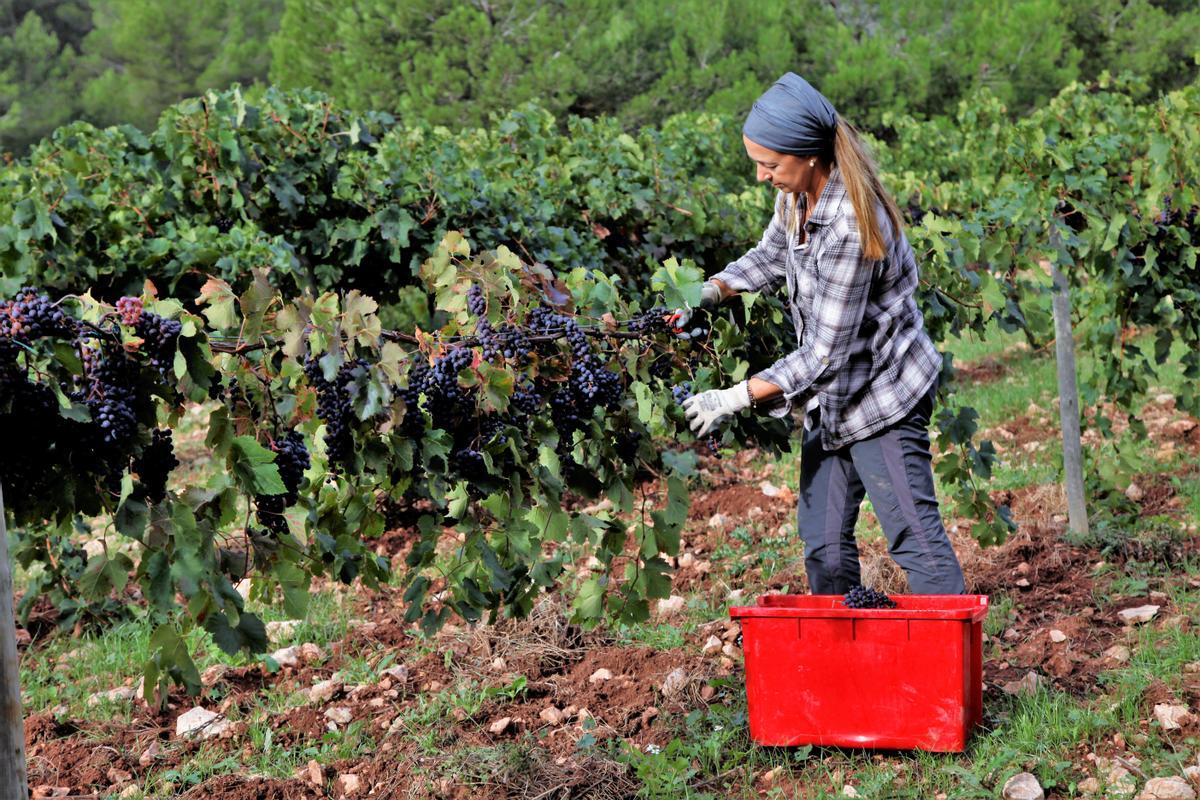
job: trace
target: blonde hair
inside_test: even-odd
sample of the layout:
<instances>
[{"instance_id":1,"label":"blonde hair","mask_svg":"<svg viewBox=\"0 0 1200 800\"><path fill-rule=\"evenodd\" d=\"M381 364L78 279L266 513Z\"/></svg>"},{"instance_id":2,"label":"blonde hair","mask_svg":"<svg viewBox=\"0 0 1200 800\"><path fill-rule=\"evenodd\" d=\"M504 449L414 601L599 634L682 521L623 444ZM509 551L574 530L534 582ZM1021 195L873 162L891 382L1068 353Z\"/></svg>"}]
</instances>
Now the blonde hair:
<instances>
[{"instance_id":1,"label":"blonde hair","mask_svg":"<svg viewBox=\"0 0 1200 800\"><path fill-rule=\"evenodd\" d=\"M886 241L876 215L876 202L881 205L890 222L895 236L901 231L901 214L894 200L884 187L879 177L877 167L867 146L862 141L853 125L838 117L834 145L834 161L838 166L856 216L865 257L871 260L882 260L886 255Z\"/></svg>"}]
</instances>

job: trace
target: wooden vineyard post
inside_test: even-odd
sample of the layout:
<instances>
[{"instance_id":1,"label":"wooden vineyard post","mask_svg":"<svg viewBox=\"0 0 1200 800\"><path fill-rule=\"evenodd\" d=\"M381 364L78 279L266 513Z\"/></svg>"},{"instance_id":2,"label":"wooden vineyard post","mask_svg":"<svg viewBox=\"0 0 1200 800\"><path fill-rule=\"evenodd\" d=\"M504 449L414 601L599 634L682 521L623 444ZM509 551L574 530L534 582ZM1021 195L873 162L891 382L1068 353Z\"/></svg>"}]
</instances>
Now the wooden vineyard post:
<instances>
[{"instance_id":1,"label":"wooden vineyard post","mask_svg":"<svg viewBox=\"0 0 1200 800\"><path fill-rule=\"evenodd\" d=\"M1087 533L1089 528L1084 492L1078 392L1075 354L1070 314L1069 286L1065 276L1054 262L1050 266L1053 283L1052 301L1056 341L1056 358L1063 454L1070 529L1077 533Z\"/></svg>"},{"instance_id":2,"label":"wooden vineyard post","mask_svg":"<svg viewBox=\"0 0 1200 800\"><path fill-rule=\"evenodd\" d=\"M6 515L3 498L3 488L0 484L0 798L28 798L23 716L20 695L20 680L13 601L13 583L7 545Z\"/></svg>"}]
</instances>

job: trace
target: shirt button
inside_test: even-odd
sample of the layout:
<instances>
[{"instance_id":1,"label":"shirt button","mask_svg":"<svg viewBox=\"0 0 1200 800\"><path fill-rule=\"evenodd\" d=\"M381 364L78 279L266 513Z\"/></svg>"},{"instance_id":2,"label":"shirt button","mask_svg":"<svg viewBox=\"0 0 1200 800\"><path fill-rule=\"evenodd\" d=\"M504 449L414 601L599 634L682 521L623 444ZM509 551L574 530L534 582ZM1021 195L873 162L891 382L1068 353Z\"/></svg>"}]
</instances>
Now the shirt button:
<instances>
[{"instance_id":1,"label":"shirt button","mask_svg":"<svg viewBox=\"0 0 1200 800\"><path fill-rule=\"evenodd\" d=\"M823 357L822 360L822 364L827 366L830 362L828 357Z\"/></svg>"}]
</instances>

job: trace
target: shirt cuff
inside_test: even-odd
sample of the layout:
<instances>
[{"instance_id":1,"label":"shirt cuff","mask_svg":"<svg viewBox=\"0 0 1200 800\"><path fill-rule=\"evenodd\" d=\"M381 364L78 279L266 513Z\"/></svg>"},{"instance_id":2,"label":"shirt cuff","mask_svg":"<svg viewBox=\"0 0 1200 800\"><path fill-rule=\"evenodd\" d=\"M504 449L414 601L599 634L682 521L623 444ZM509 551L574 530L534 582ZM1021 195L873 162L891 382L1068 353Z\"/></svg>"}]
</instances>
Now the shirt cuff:
<instances>
[{"instance_id":1,"label":"shirt cuff","mask_svg":"<svg viewBox=\"0 0 1200 800\"><path fill-rule=\"evenodd\" d=\"M792 412L795 403L799 403L803 406L807 406L808 401L818 393L814 387L828 369L830 362L828 357L823 357L811 378L802 386L796 389L794 381L789 378L787 366L784 362L797 356L799 353L793 353L766 369L756 373L753 377L779 386L783 391L780 399L767 410L771 417L782 418L789 416Z\"/></svg>"},{"instance_id":2,"label":"shirt cuff","mask_svg":"<svg viewBox=\"0 0 1200 800\"><path fill-rule=\"evenodd\" d=\"M743 292L754 291L755 289L744 276L737 272L727 269L708 277L706 280L711 281L718 280L725 284L728 288L736 292Z\"/></svg>"}]
</instances>

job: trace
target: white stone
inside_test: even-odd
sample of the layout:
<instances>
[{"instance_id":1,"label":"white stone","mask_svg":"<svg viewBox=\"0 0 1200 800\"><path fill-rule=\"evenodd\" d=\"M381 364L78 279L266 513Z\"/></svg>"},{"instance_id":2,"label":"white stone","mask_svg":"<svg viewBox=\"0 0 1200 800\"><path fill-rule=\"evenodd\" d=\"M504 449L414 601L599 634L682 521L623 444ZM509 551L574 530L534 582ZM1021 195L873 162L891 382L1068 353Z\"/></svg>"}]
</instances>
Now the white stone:
<instances>
[{"instance_id":1,"label":"white stone","mask_svg":"<svg viewBox=\"0 0 1200 800\"><path fill-rule=\"evenodd\" d=\"M1157 719L1163 730L1176 730L1181 728L1190 721L1192 716L1187 706L1161 703L1153 706L1153 715Z\"/></svg>"},{"instance_id":2,"label":"white stone","mask_svg":"<svg viewBox=\"0 0 1200 800\"><path fill-rule=\"evenodd\" d=\"M589 676L589 683L596 684L613 679L613 675L611 671L605 668L598 669Z\"/></svg>"},{"instance_id":3,"label":"white stone","mask_svg":"<svg viewBox=\"0 0 1200 800\"><path fill-rule=\"evenodd\" d=\"M299 666L300 650L299 646L291 646L274 651L270 656L281 668L288 667L293 668Z\"/></svg>"},{"instance_id":4,"label":"white stone","mask_svg":"<svg viewBox=\"0 0 1200 800\"><path fill-rule=\"evenodd\" d=\"M694 553L690 552L685 552L679 556L677 562L679 569L687 569L691 567L695 564L696 560Z\"/></svg>"},{"instance_id":5,"label":"white stone","mask_svg":"<svg viewBox=\"0 0 1200 800\"><path fill-rule=\"evenodd\" d=\"M1118 797L1132 797L1137 791L1137 783L1135 778L1128 770L1121 766L1116 765L1111 767L1107 775L1107 789L1109 794Z\"/></svg>"},{"instance_id":6,"label":"white stone","mask_svg":"<svg viewBox=\"0 0 1200 800\"><path fill-rule=\"evenodd\" d=\"M302 623L298 620L284 620L266 622L265 627L269 640L273 641L277 641L289 639L293 636L297 628Z\"/></svg>"},{"instance_id":7,"label":"white stone","mask_svg":"<svg viewBox=\"0 0 1200 800\"><path fill-rule=\"evenodd\" d=\"M230 724L222 715L200 707L194 707L180 716L176 723L176 737L199 736L206 739L220 735L230 728Z\"/></svg>"},{"instance_id":8,"label":"white stone","mask_svg":"<svg viewBox=\"0 0 1200 800\"><path fill-rule=\"evenodd\" d=\"M107 691L99 692L90 695L86 703L88 707L96 706L103 702L130 702L137 698L137 690L133 687L118 687Z\"/></svg>"},{"instance_id":9,"label":"white stone","mask_svg":"<svg viewBox=\"0 0 1200 800\"><path fill-rule=\"evenodd\" d=\"M776 767L762 774L759 779L759 782L764 785L772 785L782 773L784 768L782 767Z\"/></svg>"},{"instance_id":10,"label":"white stone","mask_svg":"<svg viewBox=\"0 0 1200 800\"><path fill-rule=\"evenodd\" d=\"M343 685L341 681L332 678L315 684L309 691L309 696L310 702L315 703L325 702L331 699L342 689Z\"/></svg>"},{"instance_id":11,"label":"white stone","mask_svg":"<svg viewBox=\"0 0 1200 800\"><path fill-rule=\"evenodd\" d=\"M338 789L343 797L351 797L358 794L361 789L361 781L359 777L352 773L347 773L339 776L336 782Z\"/></svg>"},{"instance_id":12,"label":"white stone","mask_svg":"<svg viewBox=\"0 0 1200 800\"><path fill-rule=\"evenodd\" d=\"M861 797L857 791L853 786L849 785L845 785L842 791L842 795L846 797L856 798Z\"/></svg>"},{"instance_id":13,"label":"white stone","mask_svg":"<svg viewBox=\"0 0 1200 800\"><path fill-rule=\"evenodd\" d=\"M664 697L671 697L678 693L687 682L687 674L683 667L679 667L668 674L665 678L661 686L661 690Z\"/></svg>"},{"instance_id":14,"label":"white stone","mask_svg":"<svg viewBox=\"0 0 1200 800\"><path fill-rule=\"evenodd\" d=\"M1200 766L1189 766L1184 768L1183 773L1184 773L1184 777L1192 783L1200 784Z\"/></svg>"},{"instance_id":15,"label":"white stone","mask_svg":"<svg viewBox=\"0 0 1200 800\"><path fill-rule=\"evenodd\" d=\"M683 596L673 595L668 598L659 600L657 607L659 615L667 615L681 612L686 607L686 600Z\"/></svg>"},{"instance_id":16,"label":"white stone","mask_svg":"<svg viewBox=\"0 0 1200 800\"><path fill-rule=\"evenodd\" d=\"M1065 633L1060 630L1052 629L1049 633L1049 637L1052 642L1057 643L1065 642L1068 638Z\"/></svg>"},{"instance_id":17,"label":"white stone","mask_svg":"<svg viewBox=\"0 0 1200 800\"><path fill-rule=\"evenodd\" d=\"M767 497L777 497L781 492L780 488L768 481L762 481L760 484L760 489L763 495Z\"/></svg>"},{"instance_id":18,"label":"white stone","mask_svg":"<svg viewBox=\"0 0 1200 800\"><path fill-rule=\"evenodd\" d=\"M1132 502L1139 502L1144 499L1145 493L1143 489L1135 482L1131 482L1124 492L1125 496Z\"/></svg>"},{"instance_id":19,"label":"white stone","mask_svg":"<svg viewBox=\"0 0 1200 800\"><path fill-rule=\"evenodd\" d=\"M207 667L201 674L201 684L206 687L210 687L215 685L222 680L228 670L227 666L220 664Z\"/></svg>"},{"instance_id":20,"label":"white stone","mask_svg":"<svg viewBox=\"0 0 1200 800\"><path fill-rule=\"evenodd\" d=\"M540 719L547 724L553 726L557 726L561 724L564 717L563 712L554 706L550 706L542 710L539 715Z\"/></svg>"},{"instance_id":21,"label":"white stone","mask_svg":"<svg viewBox=\"0 0 1200 800\"><path fill-rule=\"evenodd\" d=\"M723 644L722 640L716 636L710 636L702 648L702 652L706 655L713 655L721 651Z\"/></svg>"},{"instance_id":22,"label":"white stone","mask_svg":"<svg viewBox=\"0 0 1200 800\"><path fill-rule=\"evenodd\" d=\"M1035 671L1029 671L1025 676L1018 681L1009 682L1004 684L1001 688L1005 693L1012 695L1022 695L1035 693L1038 689L1046 684L1046 678Z\"/></svg>"},{"instance_id":23,"label":"white stone","mask_svg":"<svg viewBox=\"0 0 1200 800\"><path fill-rule=\"evenodd\" d=\"M499 735L504 733L509 727L512 721L512 717L504 717L490 724L489 731L494 735Z\"/></svg>"},{"instance_id":24,"label":"white stone","mask_svg":"<svg viewBox=\"0 0 1200 800\"><path fill-rule=\"evenodd\" d=\"M1155 617L1160 609L1160 605L1144 605L1142 606L1126 609L1119 612L1118 616L1123 623L1131 625L1144 623L1149 621Z\"/></svg>"},{"instance_id":25,"label":"white stone","mask_svg":"<svg viewBox=\"0 0 1200 800\"><path fill-rule=\"evenodd\" d=\"M1104 651L1103 655L1107 659L1116 663L1125 663L1130 660L1131 654L1129 648L1123 645L1114 645Z\"/></svg>"},{"instance_id":26,"label":"white stone","mask_svg":"<svg viewBox=\"0 0 1200 800\"><path fill-rule=\"evenodd\" d=\"M399 665L388 668L382 671L381 676L389 677L394 681L402 683L407 681L409 674L407 666L403 665Z\"/></svg>"},{"instance_id":27,"label":"white stone","mask_svg":"<svg viewBox=\"0 0 1200 800\"><path fill-rule=\"evenodd\" d=\"M309 664L325 660L325 654L321 648L314 643L304 643L299 646L299 657L302 663Z\"/></svg>"},{"instance_id":28,"label":"white stone","mask_svg":"<svg viewBox=\"0 0 1200 800\"><path fill-rule=\"evenodd\" d=\"M344 725L349 723L353 717L351 709L343 706L328 708L323 715L329 720L338 724Z\"/></svg>"},{"instance_id":29,"label":"white stone","mask_svg":"<svg viewBox=\"0 0 1200 800\"><path fill-rule=\"evenodd\" d=\"M723 529L728 527L730 523L730 518L726 515L718 513L711 516L707 523L707 527L715 529Z\"/></svg>"},{"instance_id":30,"label":"white stone","mask_svg":"<svg viewBox=\"0 0 1200 800\"><path fill-rule=\"evenodd\" d=\"M1022 772L1010 778L1003 787L1002 796L1005 800L1044 800L1045 796L1043 789L1035 776L1027 772Z\"/></svg>"},{"instance_id":31,"label":"white stone","mask_svg":"<svg viewBox=\"0 0 1200 800\"><path fill-rule=\"evenodd\" d=\"M1156 777L1148 780L1137 800L1196 800L1196 793L1183 778L1175 776L1169 777Z\"/></svg>"}]
</instances>

